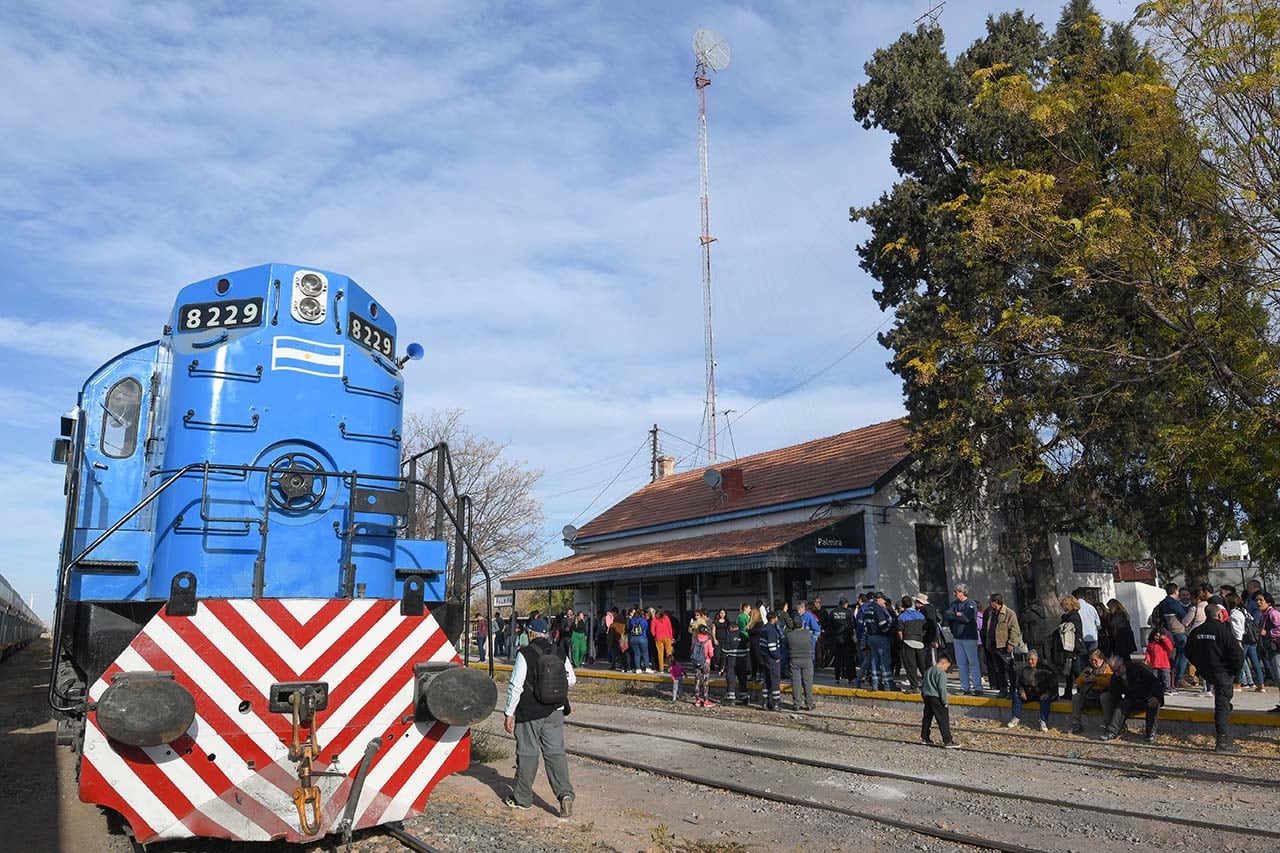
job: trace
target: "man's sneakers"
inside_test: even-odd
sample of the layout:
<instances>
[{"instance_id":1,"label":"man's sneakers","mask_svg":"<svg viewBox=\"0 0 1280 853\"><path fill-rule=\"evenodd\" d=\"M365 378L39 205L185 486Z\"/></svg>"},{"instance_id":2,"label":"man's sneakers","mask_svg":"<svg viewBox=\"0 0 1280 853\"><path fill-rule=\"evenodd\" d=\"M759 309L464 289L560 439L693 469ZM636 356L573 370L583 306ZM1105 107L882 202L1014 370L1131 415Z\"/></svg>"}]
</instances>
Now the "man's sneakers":
<instances>
[{"instance_id":1,"label":"man's sneakers","mask_svg":"<svg viewBox=\"0 0 1280 853\"><path fill-rule=\"evenodd\" d=\"M921 745L930 746L930 747L934 746L933 740L926 738L921 738L920 741Z\"/></svg>"},{"instance_id":2,"label":"man's sneakers","mask_svg":"<svg viewBox=\"0 0 1280 853\"><path fill-rule=\"evenodd\" d=\"M1043 719L1039 723L1039 728L1041 732L1048 732L1049 728L1048 724Z\"/></svg>"},{"instance_id":3,"label":"man's sneakers","mask_svg":"<svg viewBox=\"0 0 1280 853\"><path fill-rule=\"evenodd\" d=\"M571 796L567 796L560 798L559 803L560 808L559 815L562 818L568 818L572 816L574 798Z\"/></svg>"},{"instance_id":4,"label":"man's sneakers","mask_svg":"<svg viewBox=\"0 0 1280 853\"><path fill-rule=\"evenodd\" d=\"M942 747L944 749L961 749L960 745L953 741L943 742Z\"/></svg>"},{"instance_id":5,"label":"man's sneakers","mask_svg":"<svg viewBox=\"0 0 1280 853\"><path fill-rule=\"evenodd\" d=\"M1215 746L1215 751L1221 753L1237 753L1241 752L1241 748L1234 741L1228 740L1218 740Z\"/></svg>"},{"instance_id":6,"label":"man's sneakers","mask_svg":"<svg viewBox=\"0 0 1280 853\"><path fill-rule=\"evenodd\" d=\"M1005 725L1005 727L1011 729L1018 728L1020 725L1020 719L1017 717L1012 717Z\"/></svg>"},{"instance_id":7,"label":"man's sneakers","mask_svg":"<svg viewBox=\"0 0 1280 853\"><path fill-rule=\"evenodd\" d=\"M531 809L532 805L524 805L517 802L514 798L514 796L508 796L504 801L504 803L507 807L520 810L527 810Z\"/></svg>"}]
</instances>

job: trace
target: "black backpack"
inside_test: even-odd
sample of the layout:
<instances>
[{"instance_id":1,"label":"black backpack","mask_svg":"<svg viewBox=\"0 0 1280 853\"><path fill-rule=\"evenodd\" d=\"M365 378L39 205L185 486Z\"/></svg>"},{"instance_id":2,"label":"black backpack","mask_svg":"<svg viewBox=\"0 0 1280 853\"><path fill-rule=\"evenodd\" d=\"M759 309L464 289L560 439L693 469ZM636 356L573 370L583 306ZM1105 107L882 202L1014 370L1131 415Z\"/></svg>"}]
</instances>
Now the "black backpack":
<instances>
[{"instance_id":1,"label":"black backpack","mask_svg":"<svg viewBox=\"0 0 1280 853\"><path fill-rule=\"evenodd\" d=\"M1255 645L1259 643L1261 635L1258 625L1246 608L1244 611L1244 625L1242 639L1242 643L1248 645Z\"/></svg>"},{"instance_id":2,"label":"black backpack","mask_svg":"<svg viewBox=\"0 0 1280 853\"><path fill-rule=\"evenodd\" d=\"M535 699L542 705L560 706L568 700L568 679L565 670L565 660L556 649L539 653L534 662L533 673L533 691Z\"/></svg>"}]
</instances>

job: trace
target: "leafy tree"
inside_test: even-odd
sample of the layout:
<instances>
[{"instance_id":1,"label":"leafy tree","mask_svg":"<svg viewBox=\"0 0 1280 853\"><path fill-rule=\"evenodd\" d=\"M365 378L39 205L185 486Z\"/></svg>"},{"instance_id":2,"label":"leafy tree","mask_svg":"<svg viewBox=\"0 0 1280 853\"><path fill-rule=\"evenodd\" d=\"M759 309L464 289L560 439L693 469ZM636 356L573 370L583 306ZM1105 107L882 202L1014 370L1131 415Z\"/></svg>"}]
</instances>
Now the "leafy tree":
<instances>
[{"instance_id":1,"label":"leafy tree","mask_svg":"<svg viewBox=\"0 0 1280 853\"><path fill-rule=\"evenodd\" d=\"M1176 561L1194 575L1207 570L1206 537L1222 538L1237 518L1232 486L1214 466L1236 442L1207 446L1235 429L1243 392L1238 386L1271 356L1252 330L1267 320L1248 273L1252 248L1238 237L1214 176L1199 156L1199 141L1157 64L1123 26L1105 24L1086 0L1071 0L1052 37L1019 11L988 20L987 36L949 62L937 27L923 27L873 56L853 104L857 119L895 135L891 156L903 178L873 206L851 212L871 224L872 237L859 248L863 267L882 284L875 297L898 321L881 339L895 353L890 367L902 377L917 463L911 474L916 491L940 515L1001 513L1015 562L1045 598L1054 593L1046 546L1051 533L1109 519L1142 533L1158 557Z\"/></svg>"},{"instance_id":2,"label":"leafy tree","mask_svg":"<svg viewBox=\"0 0 1280 853\"><path fill-rule=\"evenodd\" d=\"M1226 199L1258 249L1258 275L1272 292L1273 306L1280 290L1280 4L1275 0L1154 0L1139 6L1135 20L1151 33L1154 48L1172 82L1182 108L1202 133L1206 154L1227 191Z\"/></svg>"},{"instance_id":3,"label":"leafy tree","mask_svg":"<svg viewBox=\"0 0 1280 853\"><path fill-rule=\"evenodd\" d=\"M412 413L405 418L402 456L406 458L441 442L448 443L460 493L472 497L472 540L495 579L529 566L541 553L541 529L544 517L540 502L531 493L542 472L528 468L525 462L508 458L504 455L508 445L476 434L465 422L463 409L452 409L433 413L428 418ZM426 494L420 496L419 519L428 517L431 504Z\"/></svg>"}]
</instances>

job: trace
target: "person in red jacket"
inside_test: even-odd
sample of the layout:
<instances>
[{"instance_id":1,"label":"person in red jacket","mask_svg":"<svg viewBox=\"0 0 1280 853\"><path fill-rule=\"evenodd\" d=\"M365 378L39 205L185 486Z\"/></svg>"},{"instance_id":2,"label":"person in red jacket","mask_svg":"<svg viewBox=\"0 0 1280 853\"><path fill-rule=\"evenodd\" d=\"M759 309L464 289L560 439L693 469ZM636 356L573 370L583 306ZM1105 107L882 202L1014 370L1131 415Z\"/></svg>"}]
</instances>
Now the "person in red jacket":
<instances>
[{"instance_id":1,"label":"person in red jacket","mask_svg":"<svg viewBox=\"0 0 1280 853\"><path fill-rule=\"evenodd\" d=\"M1163 679L1167 693L1174 690L1171 660L1174 652L1174 643L1167 635L1163 628L1154 628L1149 636L1145 656L1145 662L1153 671Z\"/></svg>"},{"instance_id":2,"label":"person in red jacket","mask_svg":"<svg viewBox=\"0 0 1280 853\"><path fill-rule=\"evenodd\" d=\"M672 657L673 629L670 618L663 609L659 608L650 624L650 631L655 641L658 672L666 671L667 663Z\"/></svg>"}]
</instances>

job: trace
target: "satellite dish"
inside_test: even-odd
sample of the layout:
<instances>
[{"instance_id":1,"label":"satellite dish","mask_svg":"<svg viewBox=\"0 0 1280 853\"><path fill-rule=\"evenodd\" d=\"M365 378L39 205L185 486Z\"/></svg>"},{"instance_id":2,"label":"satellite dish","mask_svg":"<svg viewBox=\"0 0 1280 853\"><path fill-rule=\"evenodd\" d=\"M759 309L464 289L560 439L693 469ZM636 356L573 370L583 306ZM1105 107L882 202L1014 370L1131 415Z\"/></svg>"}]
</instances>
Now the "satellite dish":
<instances>
[{"instance_id":1,"label":"satellite dish","mask_svg":"<svg viewBox=\"0 0 1280 853\"><path fill-rule=\"evenodd\" d=\"M575 540L578 534L578 530L573 524L567 524L562 529L562 536L565 541L571 543Z\"/></svg>"},{"instance_id":2,"label":"satellite dish","mask_svg":"<svg viewBox=\"0 0 1280 853\"><path fill-rule=\"evenodd\" d=\"M705 66L714 71L719 71L728 66L730 59L730 51L726 41L718 33L708 28L701 28L695 33L693 44L698 64Z\"/></svg>"},{"instance_id":3,"label":"satellite dish","mask_svg":"<svg viewBox=\"0 0 1280 853\"><path fill-rule=\"evenodd\" d=\"M718 489L722 482L722 476L718 471L712 468L708 468L704 473L703 478L705 483L712 489Z\"/></svg>"}]
</instances>

